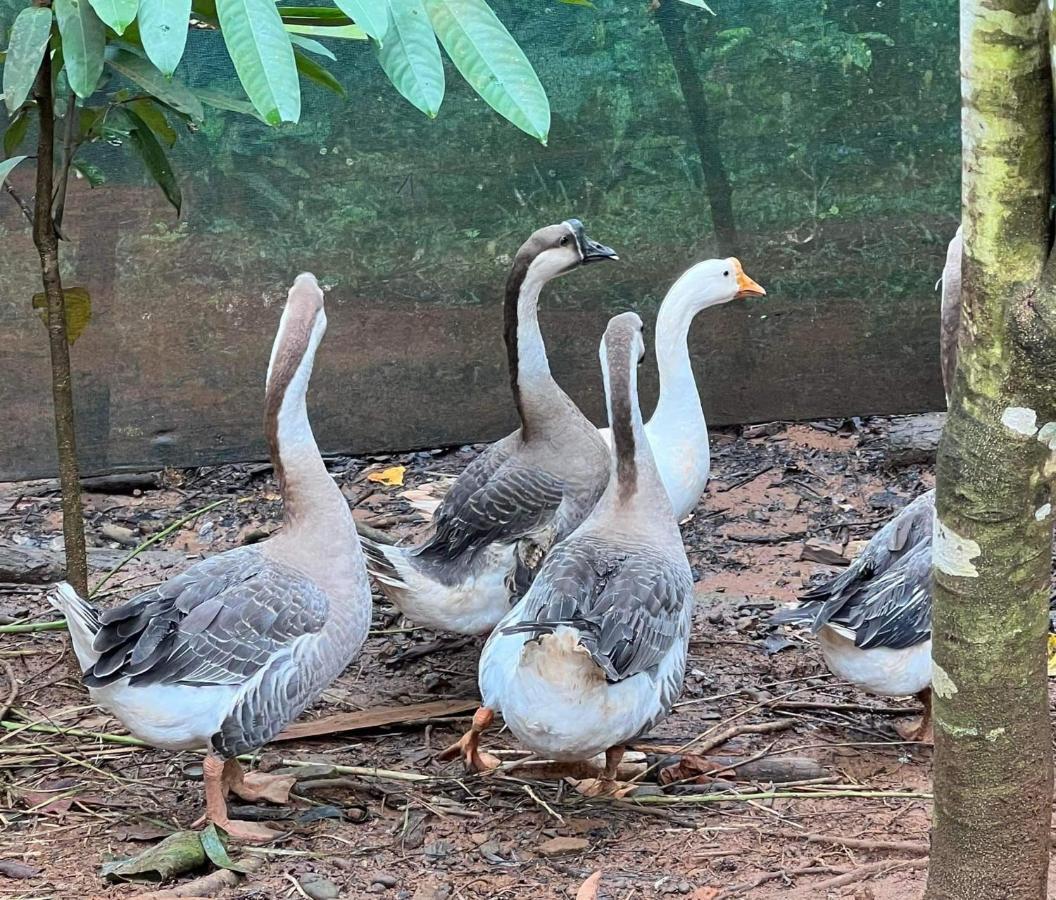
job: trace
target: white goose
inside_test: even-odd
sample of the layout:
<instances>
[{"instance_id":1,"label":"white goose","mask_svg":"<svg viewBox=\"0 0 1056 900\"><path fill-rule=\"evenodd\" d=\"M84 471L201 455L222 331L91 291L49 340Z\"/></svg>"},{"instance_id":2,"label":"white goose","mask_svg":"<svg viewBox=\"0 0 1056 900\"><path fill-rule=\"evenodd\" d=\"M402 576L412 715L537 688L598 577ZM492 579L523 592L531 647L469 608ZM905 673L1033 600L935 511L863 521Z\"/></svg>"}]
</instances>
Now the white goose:
<instances>
[{"instance_id":1,"label":"white goose","mask_svg":"<svg viewBox=\"0 0 1056 900\"><path fill-rule=\"evenodd\" d=\"M468 634L488 633L509 609L513 598L525 590L542 556L554 542L567 536L588 514L605 488L608 474L608 452L596 430L553 379L538 321L538 301L543 286L554 278L594 261L619 258L611 249L588 239L580 222L574 219L536 231L517 252L507 283L504 308L505 336L512 390L521 424L518 430L492 445L459 475L433 516L433 534L417 547L395 547L362 539L370 572L388 598L412 621L430 628Z\"/></svg>"},{"instance_id":2,"label":"white goose","mask_svg":"<svg viewBox=\"0 0 1056 900\"><path fill-rule=\"evenodd\" d=\"M931 742L931 620L932 616L931 573L935 493L932 489L917 497L877 532L847 570L836 577L811 588L800 597L800 607L780 611L774 618L778 623L799 622L807 624L816 635L828 668L838 677L867 692L882 696L917 696L924 708L920 719L898 729L905 739ZM942 376L948 398L956 365L961 295L962 234L960 227L948 247L942 278L940 341Z\"/></svg>"},{"instance_id":3,"label":"white goose","mask_svg":"<svg viewBox=\"0 0 1056 900\"><path fill-rule=\"evenodd\" d=\"M529 591L501 621L486 644L478 667L482 701L470 731L441 758L463 757L472 769L487 766L478 751L479 736L498 711L519 741L536 754L561 761L584 760L604 751L607 759L604 781L613 780L625 743L665 718L682 688L692 616L692 577L677 523L646 438L637 396L636 369L644 351L640 317L630 312L611 319L600 348L609 414L615 437L611 474L603 497L585 521L547 556Z\"/></svg>"},{"instance_id":4,"label":"white goose","mask_svg":"<svg viewBox=\"0 0 1056 900\"><path fill-rule=\"evenodd\" d=\"M268 798L281 781L288 791L292 778L243 772L235 757L259 748L294 720L356 656L368 632L371 610L370 586L348 504L326 469L313 436L306 411L306 393L317 347L326 329L323 294L312 274L301 274L290 291L272 351L267 377L265 430L284 505L284 528L269 540L204 559L172 579L113 609L97 610L64 582L50 599L67 617L73 646L93 700L116 715L132 733L153 746L171 750L205 749L206 818L241 840L268 841L277 833L261 825L229 819L225 799L229 790L248 800Z\"/></svg>"},{"instance_id":5,"label":"white goose","mask_svg":"<svg viewBox=\"0 0 1056 900\"><path fill-rule=\"evenodd\" d=\"M677 520L681 521L694 509L707 484L710 472L710 452L708 432L688 349L688 333L695 316L704 309L738 299L766 294L765 290L746 274L738 260L734 257L702 261L691 267L676 280L662 301L656 321L655 352L659 375L659 396L655 410L645 429L662 480L668 493ZM611 432L607 427L600 432L611 447Z\"/></svg>"}]
</instances>

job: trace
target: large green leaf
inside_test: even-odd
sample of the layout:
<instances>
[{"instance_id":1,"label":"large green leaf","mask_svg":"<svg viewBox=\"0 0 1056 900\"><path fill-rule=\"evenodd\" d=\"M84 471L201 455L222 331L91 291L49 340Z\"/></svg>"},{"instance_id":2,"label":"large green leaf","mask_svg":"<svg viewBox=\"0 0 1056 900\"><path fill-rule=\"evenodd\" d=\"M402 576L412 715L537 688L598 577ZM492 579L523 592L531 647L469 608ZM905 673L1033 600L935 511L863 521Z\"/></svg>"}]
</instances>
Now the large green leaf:
<instances>
[{"instance_id":1,"label":"large green leaf","mask_svg":"<svg viewBox=\"0 0 1056 900\"><path fill-rule=\"evenodd\" d=\"M157 138L167 147L171 148L177 139L177 133L165 116L162 106L158 105L153 99L143 98L131 102L129 106L143 122L145 122Z\"/></svg>"},{"instance_id":2,"label":"large green leaf","mask_svg":"<svg viewBox=\"0 0 1056 900\"><path fill-rule=\"evenodd\" d=\"M191 9L191 0L140 0L138 22L142 45L149 58L163 74L170 75L175 71L183 55L189 30L189 20Z\"/></svg>"},{"instance_id":3,"label":"large green leaf","mask_svg":"<svg viewBox=\"0 0 1056 900\"><path fill-rule=\"evenodd\" d=\"M27 133L30 117L27 113L28 107L22 109L11 119L3 137L3 150L5 156L12 156L22 143Z\"/></svg>"},{"instance_id":4,"label":"large green leaf","mask_svg":"<svg viewBox=\"0 0 1056 900\"><path fill-rule=\"evenodd\" d=\"M54 12L62 40L66 75L72 89L80 98L87 98L95 89L102 71L104 61L105 27L90 5L87 0L54 0Z\"/></svg>"},{"instance_id":5,"label":"large green leaf","mask_svg":"<svg viewBox=\"0 0 1056 900\"><path fill-rule=\"evenodd\" d=\"M123 110L131 125L129 138L142 159L148 172L162 190L179 215L182 205L182 196L180 188L164 149L147 124L133 111L127 107Z\"/></svg>"},{"instance_id":6,"label":"large green leaf","mask_svg":"<svg viewBox=\"0 0 1056 900\"><path fill-rule=\"evenodd\" d=\"M269 124L298 121L301 107L300 86L292 45L276 7L271 0L217 0L217 11L224 39L242 85L253 104Z\"/></svg>"},{"instance_id":7,"label":"large green leaf","mask_svg":"<svg viewBox=\"0 0 1056 900\"><path fill-rule=\"evenodd\" d=\"M321 43L311 38L296 34L290 34L290 40L294 45L308 52L323 56L333 61L337 59L334 53Z\"/></svg>"},{"instance_id":8,"label":"large green leaf","mask_svg":"<svg viewBox=\"0 0 1056 900\"><path fill-rule=\"evenodd\" d=\"M520 129L546 143L550 125L550 108L545 92L532 66L513 38L484 0L425 0L425 5L436 33L448 54L464 78L490 106Z\"/></svg>"},{"instance_id":9,"label":"large green leaf","mask_svg":"<svg viewBox=\"0 0 1056 900\"><path fill-rule=\"evenodd\" d=\"M14 113L25 101L35 81L51 31L52 13L50 8L28 7L20 11L13 24L3 72L3 88L5 103L9 113Z\"/></svg>"},{"instance_id":10,"label":"large green leaf","mask_svg":"<svg viewBox=\"0 0 1056 900\"><path fill-rule=\"evenodd\" d=\"M101 20L119 35L123 34L124 30L136 17L139 0L89 0Z\"/></svg>"},{"instance_id":11,"label":"large green leaf","mask_svg":"<svg viewBox=\"0 0 1056 900\"><path fill-rule=\"evenodd\" d=\"M150 61L128 51L110 48L106 55L107 65L136 84L150 94L177 111L187 114L197 121L201 121L204 116L204 111L201 102L189 88L179 81L165 77Z\"/></svg>"},{"instance_id":12,"label":"large green leaf","mask_svg":"<svg viewBox=\"0 0 1056 900\"><path fill-rule=\"evenodd\" d=\"M222 92L199 88L195 91L200 100L205 104L217 109L234 112L255 118L262 122L264 121L259 112L249 103L244 100L226 94Z\"/></svg>"},{"instance_id":13,"label":"large green leaf","mask_svg":"<svg viewBox=\"0 0 1056 900\"><path fill-rule=\"evenodd\" d=\"M349 40L368 40L367 34L357 25L333 26L287 23L284 28L291 34Z\"/></svg>"},{"instance_id":14,"label":"large green leaf","mask_svg":"<svg viewBox=\"0 0 1056 900\"><path fill-rule=\"evenodd\" d=\"M381 42L384 38L389 22L388 14L384 0L335 0L336 5L370 36Z\"/></svg>"},{"instance_id":15,"label":"large green leaf","mask_svg":"<svg viewBox=\"0 0 1056 900\"><path fill-rule=\"evenodd\" d=\"M444 97L445 83L443 64L433 29L421 0L389 0L390 23L382 45L377 48L378 60L389 79L399 92L416 107L430 117L437 115Z\"/></svg>"},{"instance_id":16,"label":"large green leaf","mask_svg":"<svg viewBox=\"0 0 1056 900\"><path fill-rule=\"evenodd\" d=\"M306 78L342 97L346 95L345 87L324 67L299 50L294 50L298 73Z\"/></svg>"},{"instance_id":17,"label":"large green leaf","mask_svg":"<svg viewBox=\"0 0 1056 900\"><path fill-rule=\"evenodd\" d=\"M4 182L15 167L27 158L25 154L0 161L0 187Z\"/></svg>"}]
</instances>

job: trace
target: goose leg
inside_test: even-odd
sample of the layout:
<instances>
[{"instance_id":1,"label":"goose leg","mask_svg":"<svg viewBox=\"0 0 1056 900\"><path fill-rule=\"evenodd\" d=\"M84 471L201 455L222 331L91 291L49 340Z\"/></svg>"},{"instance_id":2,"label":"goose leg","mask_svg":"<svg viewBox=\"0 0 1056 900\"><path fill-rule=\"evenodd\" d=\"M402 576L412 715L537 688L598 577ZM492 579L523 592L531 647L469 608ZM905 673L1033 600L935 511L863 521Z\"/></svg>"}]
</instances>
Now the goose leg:
<instances>
[{"instance_id":1,"label":"goose leg","mask_svg":"<svg viewBox=\"0 0 1056 900\"><path fill-rule=\"evenodd\" d=\"M494 712L486 707L481 707L474 714L470 730L466 733L455 743L440 753L437 758L442 761L461 757L469 771L480 772L486 771L496 768L499 764L499 760L488 754L481 754L478 749L480 736L492 723L494 718Z\"/></svg>"},{"instance_id":2,"label":"goose leg","mask_svg":"<svg viewBox=\"0 0 1056 900\"><path fill-rule=\"evenodd\" d=\"M619 766L625 751L625 747L621 745L617 745L606 750L605 755L606 763L602 774L599 780L603 785L605 789L612 789L615 783Z\"/></svg>"},{"instance_id":3,"label":"goose leg","mask_svg":"<svg viewBox=\"0 0 1056 900\"><path fill-rule=\"evenodd\" d=\"M294 775L271 775L257 771L245 772L237 759L227 759L224 764L222 779L226 793L230 792L244 800L251 802L262 800L278 805L285 805L289 800L289 792L297 781Z\"/></svg>"},{"instance_id":4,"label":"goose leg","mask_svg":"<svg viewBox=\"0 0 1056 900\"><path fill-rule=\"evenodd\" d=\"M896 730L905 740L934 744L934 735L932 719L932 692L930 687L917 694L917 698L923 705L922 715L903 725L896 726Z\"/></svg>"},{"instance_id":5,"label":"goose leg","mask_svg":"<svg viewBox=\"0 0 1056 900\"><path fill-rule=\"evenodd\" d=\"M226 831L228 835L236 840L252 843L267 843L279 837L279 833L262 825L252 822L229 819L226 800L227 786L224 776L226 765L221 758L210 753L206 757L203 764L206 806L205 820Z\"/></svg>"}]
</instances>

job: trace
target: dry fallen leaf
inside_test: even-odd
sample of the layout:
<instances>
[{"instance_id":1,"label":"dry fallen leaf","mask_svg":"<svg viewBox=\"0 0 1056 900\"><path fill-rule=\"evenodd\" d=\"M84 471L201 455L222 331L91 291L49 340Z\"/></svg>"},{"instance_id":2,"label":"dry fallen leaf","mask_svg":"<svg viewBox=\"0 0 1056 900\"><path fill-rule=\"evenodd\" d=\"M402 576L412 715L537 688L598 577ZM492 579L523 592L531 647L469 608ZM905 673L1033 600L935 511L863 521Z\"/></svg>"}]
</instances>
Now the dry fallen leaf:
<instances>
[{"instance_id":1,"label":"dry fallen leaf","mask_svg":"<svg viewBox=\"0 0 1056 900\"><path fill-rule=\"evenodd\" d=\"M536 849L537 854L544 857L551 857L582 852L589 848L589 841L583 838L567 837L554 837L540 844Z\"/></svg>"},{"instance_id":2,"label":"dry fallen leaf","mask_svg":"<svg viewBox=\"0 0 1056 900\"><path fill-rule=\"evenodd\" d=\"M374 483L379 483L388 486L399 486L403 484L404 476L406 469L403 465L398 465L383 470L371 472L367 474L367 480Z\"/></svg>"},{"instance_id":3,"label":"dry fallen leaf","mask_svg":"<svg viewBox=\"0 0 1056 900\"><path fill-rule=\"evenodd\" d=\"M576 900L596 900L602 874L602 870L597 870L583 882L577 891L576 896Z\"/></svg>"}]
</instances>

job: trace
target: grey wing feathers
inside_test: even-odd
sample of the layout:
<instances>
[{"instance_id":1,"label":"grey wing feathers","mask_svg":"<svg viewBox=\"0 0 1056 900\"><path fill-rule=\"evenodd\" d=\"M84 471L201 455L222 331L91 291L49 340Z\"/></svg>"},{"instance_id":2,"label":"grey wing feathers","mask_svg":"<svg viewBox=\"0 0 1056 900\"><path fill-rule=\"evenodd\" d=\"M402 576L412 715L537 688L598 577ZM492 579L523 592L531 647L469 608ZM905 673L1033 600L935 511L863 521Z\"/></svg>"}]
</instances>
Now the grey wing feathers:
<instances>
[{"instance_id":1,"label":"grey wing feathers","mask_svg":"<svg viewBox=\"0 0 1056 900\"><path fill-rule=\"evenodd\" d=\"M931 611L930 575L934 492L928 492L915 500L872 537L866 548L845 572L831 580L812 587L800 597L801 607L782 611L773 618L777 623L794 622L807 623L815 634L828 623L854 632L855 644L861 648L882 647L898 649L916 645L930 637Z\"/></svg>"},{"instance_id":2,"label":"grey wing feathers","mask_svg":"<svg viewBox=\"0 0 1056 900\"><path fill-rule=\"evenodd\" d=\"M89 687L99 687L127 677L134 686L163 683L204 684L240 684L263 668L272 658L300 636L319 631L327 619L328 597L305 576L266 557L258 548L241 548L203 560L169 581L142 594L122 606L100 613L101 626L92 645L102 656L83 678Z\"/></svg>"},{"instance_id":3,"label":"grey wing feathers","mask_svg":"<svg viewBox=\"0 0 1056 900\"><path fill-rule=\"evenodd\" d=\"M545 562L525 602L524 615L503 630L508 633L528 632L539 637L565 624L580 630L580 641L611 682L619 681L656 667L675 641L685 638L678 633L684 607L691 599L692 577L685 559L666 558L658 553L624 550L587 538L569 539L555 548Z\"/></svg>"},{"instance_id":4,"label":"grey wing feathers","mask_svg":"<svg viewBox=\"0 0 1056 900\"><path fill-rule=\"evenodd\" d=\"M505 459L492 468L493 459L472 474L472 478L462 485L464 476L458 479L434 517L434 534L414 551L417 555L430 555L453 559L467 552L472 553L493 542L512 542L534 531L554 515L563 498L564 484L560 479L540 469L519 464L515 459ZM464 473L469 476L475 464Z\"/></svg>"}]
</instances>

